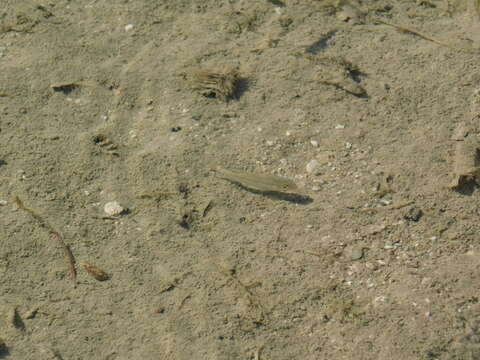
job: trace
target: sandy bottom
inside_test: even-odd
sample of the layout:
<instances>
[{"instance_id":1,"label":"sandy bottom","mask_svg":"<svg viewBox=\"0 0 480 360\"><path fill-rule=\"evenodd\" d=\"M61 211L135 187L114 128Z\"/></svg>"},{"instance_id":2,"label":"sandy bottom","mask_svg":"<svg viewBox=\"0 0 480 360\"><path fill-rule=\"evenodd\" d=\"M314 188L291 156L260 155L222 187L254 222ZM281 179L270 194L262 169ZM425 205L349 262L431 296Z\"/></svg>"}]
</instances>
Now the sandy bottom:
<instances>
[{"instance_id":1,"label":"sandy bottom","mask_svg":"<svg viewBox=\"0 0 480 360\"><path fill-rule=\"evenodd\" d=\"M480 113L480 22L472 1L405 1L364 0L354 6L337 6L338 1L116 0L3 1L0 16L0 340L0 359L141 359L204 360L380 359L471 360L480 358L480 225L475 153L469 154L473 169L461 175L453 165L458 141L478 141ZM297 183L300 195L258 192L229 182L210 170L216 167L285 177ZM62 240L75 259L78 274L75 288ZM97 281L84 265L101 268L110 279ZM125 212L106 215L104 205L116 200ZM451 137L462 122L466 131L456 140ZM459 176L461 187L448 188Z\"/></svg>"}]
</instances>

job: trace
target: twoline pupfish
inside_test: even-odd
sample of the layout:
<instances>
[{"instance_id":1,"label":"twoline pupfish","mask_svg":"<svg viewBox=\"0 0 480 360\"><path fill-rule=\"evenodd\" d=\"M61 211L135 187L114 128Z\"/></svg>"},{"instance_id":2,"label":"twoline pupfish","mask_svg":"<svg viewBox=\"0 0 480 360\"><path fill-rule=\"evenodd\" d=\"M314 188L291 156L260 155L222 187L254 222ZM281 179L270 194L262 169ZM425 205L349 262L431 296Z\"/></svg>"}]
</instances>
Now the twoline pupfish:
<instances>
[{"instance_id":1,"label":"twoline pupfish","mask_svg":"<svg viewBox=\"0 0 480 360\"><path fill-rule=\"evenodd\" d=\"M300 190L296 184L290 179L274 175L262 174L228 170L220 167L217 167L211 170L215 171L219 177L240 185L246 188L262 192L300 193Z\"/></svg>"}]
</instances>

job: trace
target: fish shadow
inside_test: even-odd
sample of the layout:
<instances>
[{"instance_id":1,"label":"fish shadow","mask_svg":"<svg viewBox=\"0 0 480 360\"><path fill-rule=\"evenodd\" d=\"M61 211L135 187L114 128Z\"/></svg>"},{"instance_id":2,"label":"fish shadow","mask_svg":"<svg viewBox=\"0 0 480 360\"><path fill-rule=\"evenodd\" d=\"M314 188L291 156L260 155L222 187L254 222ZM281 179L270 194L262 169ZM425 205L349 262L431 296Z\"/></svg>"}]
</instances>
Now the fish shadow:
<instances>
[{"instance_id":1,"label":"fish shadow","mask_svg":"<svg viewBox=\"0 0 480 360\"><path fill-rule=\"evenodd\" d=\"M301 205L307 205L313 203L314 199L307 195L303 194L292 193L288 193L273 191L261 191L249 188L239 184L235 184L240 188L249 192L276 200L280 200Z\"/></svg>"}]
</instances>

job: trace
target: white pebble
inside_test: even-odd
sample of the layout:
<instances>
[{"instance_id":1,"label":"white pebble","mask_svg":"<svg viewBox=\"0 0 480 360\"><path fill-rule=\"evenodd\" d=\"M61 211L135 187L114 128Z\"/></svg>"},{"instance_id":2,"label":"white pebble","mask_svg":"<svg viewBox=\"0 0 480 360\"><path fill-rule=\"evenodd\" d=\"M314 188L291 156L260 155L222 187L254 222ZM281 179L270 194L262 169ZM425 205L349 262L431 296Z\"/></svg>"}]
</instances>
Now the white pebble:
<instances>
[{"instance_id":1,"label":"white pebble","mask_svg":"<svg viewBox=\"0 0 480 360\"><path fill-rule=\"evenodd\" d=\"M4 206L8 204L7 200L0 200L0 206Z\"/></svg>"},{"instance_id":2,"label":"white pebble","mask_svg":"<svg viewBox=\"0 0 480 360\"><path fill-rule=\"evenodd\" d=\"M318 168L319 164L320 163L316 160L314 159L310 161L309 161L306 166L306 171L311 174L316 172Z\"/></svg>"},{"instance_id":3,"label":"white pebble","mask_svg":"<svg viewBox=\"0 0 480 360\"><path fill-rule=\"evenodd\" d=\"M335 129L344 129L345 127L345 125L339 124L338 123L335 127Z\"/></svg>"},{"instance_id":4,"label":"white pebble","mask_svg":"<svg viewBox=\"0 0 480 360\"><path fill-rule=\"evenodd\" d=\"M318 147L319 145L318 141L314 140L311 140L310 142L313 147Z\"/></svg>"},{"instance_id":5,"label":"white pebble","mask_svg":"<svg viewBox=\"0 0 480 360\"><path fill-rule=\"evenodd\" d=\"M109 202L104 205L104 212L109 216L116 216L121 214L126 210L116 201L111 201L113 202Z\"/></svg>"},{"instance_id":6,"label":"white pebble","mask_svg":"<svg viewBox=\"0 0 480 360\"><path fill-rule=\"evenodd\" d=\"M133 29L134 27L134 25L133 24L129 24L125 26L125 31L129 31Z\"/></svg>"}]
</instances>

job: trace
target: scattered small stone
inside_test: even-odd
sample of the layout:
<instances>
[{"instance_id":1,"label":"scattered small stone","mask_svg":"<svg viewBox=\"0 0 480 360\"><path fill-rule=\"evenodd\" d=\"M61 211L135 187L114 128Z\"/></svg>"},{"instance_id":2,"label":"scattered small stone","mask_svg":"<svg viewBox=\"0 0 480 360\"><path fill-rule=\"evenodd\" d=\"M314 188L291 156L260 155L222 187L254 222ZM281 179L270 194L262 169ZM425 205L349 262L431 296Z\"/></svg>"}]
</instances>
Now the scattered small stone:
<instances>
[{"instance_id":1,"label":"scattered small stone","mask_svg":"<svg viewBox=\"0 0 480 360\"><path fill-rule=\"evenodd\" d=\"M120 205L117 201L113 201L111 202L107 202L104 206L104 212L109 216L117 216L123 214L126 210L125 208Z\"/></svg>"},{"instance_id":2,"label":"scattered small stone","mask_svg":"<svg viewBox=\"0 0 480 360\"><path fill-rule=\"evenodd\" d=\"M388 297L383 295L379 295L381 296L377 296L373 301L373 304L375 307L381 304L382 303L386 303L388 301Z\"/></svg>"},{"instance_id":3,"label":"scattered small stone","mask_svg":"<svg viewBox=\"0 0 480 360\"><path fill-rule=\"evenodd\" d=\"M387 241L384 246L384 249L394 249L395 247L394 243L389 241Z\"/></svg>"},{"instance_id":4,"label":"scattered small stone","mask_svg":"<svg viewBox=\"0 0 480 360\"><path fill-rule=\"evenodd\" d=\"M316 173L317 169L318 169L319 163L317 160L313 159L314 160L309 161L306 166L306 170L309 174Z\"/></svg>"},{"instance_id":5,"label":"scattered small stone","mask_svg":"<svg viewBox=\"0 0 480 360\"><path fill-rule=\"evenodd\" d=\"M27 311L24 315L25 318L28 319L33 319L37 315L39 308L38 310L38 306Z\"/></svg>"},{"instance_id":6,"label":"scattered small stone","mask_svg":"<svg viewBox=\"0 0 480 360\"><path fill-rule=\"evenodd\" d=\"M351 149L352 148L352 144L348 142L345 144L346 149Z\"/></svg>"},{"instance_id":7,"label":"scattered small stone","mask_svg":"<svg viewBox=\"0 0 480 360\"><path fill-rule=\"evenodd\" d=\"M4 354L8 353L8 348L5 342L1 337L0 339L0 355L4 355Z\"/></svg>"},{"instance_id":8,"label":"scattered small stone","mask_svg":"<svg viewBox=\"0 0 480 360\"><path fill-rule=\"evenodd\" d=\"M125 31L129 31L133 29L134 27L134 25L132 24L127 24L125 27Z\"/></svg>"},{"instance_id":9,"label":"scattered small stone","mask_svg":"<svg viewBox=\"0 0 480 360\"><path fill-rule=\"evenodd\" d=\"M314 140L311 140L310 142L313 147L318 147L319 145L318 141Z\"/></svg>"},{"instance_id":10,"label":"scattered small stone","mask_svg":"<svg viewBox=\"0 0 480 360\"><path fill-rule=\"evenodd\" d=\"M411 221L418 222L422 216L423 215L423 211L420 209L414 206L414 207L409 208L404 215L404 219Z\"/></svg>"},{"instance_id":11,"label":"scattered small stone","mask_svg":"<svg viewBox=\"0 0 480 360\"><path fill-rule=\"evenodd\" d=\"M0 200L0 206L4 206L8 204L8 201L6 200Z\"/></svg>"},{"instance_id":12,"label":"scattered small stone","mask_svg":"<svg viewBox=\"0 0 480 360\"><path fill-rule=\"evenodd\" d=\"M364 253L364 249L361 247L353 247L351 250L350 254L350 258L352 261L359 260L363 257Z\"/></svg>"},{"instance_id":13,"label":"scattered small stone","mask_svg":"<svg viewBox=\"0 0 480 360\"><path fill-rule=\"evenodd\" d=\"M345 127L345 125L339 124L338 123L335 127L335 129L344 129Z\"/></svg>"},{"instance_id":14,"label":"scattered small stone","mask_svg":"<svg viewBox=\"0 0 480 360\"><path fill-rule=\"evenodd\" d=\"M369 235L373 235L379 233L385 229L386 229L386 226L382 224L380 225L373 224L366 227L366 230Z\"/></svg>"},{"instance_id":15,"label":"scattered small stone","mask_svg":"<svg viewBox=\"0 0 480 360\"><path fill-rule=\"evenodd\" d=\"M451 137L452 140L461 141L463 141L468 135L470 130L465 123L466 122L462 122L458 124Z\"/></svg>"},{"instance_id":16,"label":"scattered small stone","mask_svg":"<svg viewBox=\"0 0 480 360\"><path fill-rule=\"evenodd\" d=\"M177 127L172 127L171 130L171 132L175 132L173 133L181 131L182 128L179 126L175 126Z\"/></svg>"},{"instance_id":17,"label":"scattered small stone","mask_svg":"<svg viewBox=\"0 0 480 360\"><path fill-rule=\"evenodd\" d=\"M336 13L336 17L340 20L345 22L349 22L354 24L359 23L361 23L363 19L365 16L360 10L353 6L346 4L345 4L340 11Z\"/></svg>"}]
</instances>

